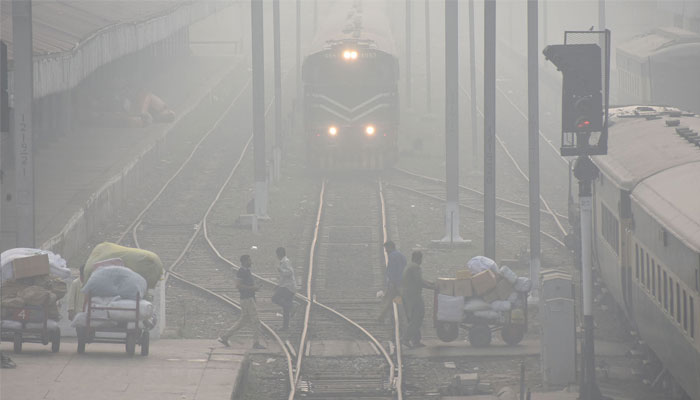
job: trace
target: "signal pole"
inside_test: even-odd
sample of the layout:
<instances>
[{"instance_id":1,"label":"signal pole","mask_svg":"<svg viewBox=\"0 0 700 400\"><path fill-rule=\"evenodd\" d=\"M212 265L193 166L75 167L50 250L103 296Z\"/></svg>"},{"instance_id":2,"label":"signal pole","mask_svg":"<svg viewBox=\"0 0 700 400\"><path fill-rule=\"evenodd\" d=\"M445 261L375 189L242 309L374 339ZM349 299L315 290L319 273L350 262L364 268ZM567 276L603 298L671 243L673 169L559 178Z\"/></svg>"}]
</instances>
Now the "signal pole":
<instances>
[{"instance_id":1,"label":"signal pole","mask_svg":"<svg viewBox=\"0 0 700 400\"><path fill-rule=\"evenodd\" d=\"M15 194L15 201L17 212L17 239L16 246L35 248L35 211L34 188L33 138L32 115L33 89L33 58L32 35L32 5L31 0L12 0L13 55L15 64L14 73L14 130L16 183Z\"/></svg>"},{"instance_id":2,"label":"signal pole","mask_svg":"<svg viewBox=\"0 0 700 400\"><path fill-rule=\"evenodd\" d=\"M282 110L281 77L280 35L280 7L279 0L273 0L273 24L274 46L274 73L275 95L275 140L273 148L273 175L275 182L280 179L282 136Z\"/></svg>"},{"instance_id":3,"label":"signal pole","mask_svg":"<svg viewBox=\"0 0 700 400\"><path fill-rule=\"evenodd\" d=\"M405 19L406 49L406 105L409 109L411 106L411 40L411 0L406 0L405 7Z\"/></svg>"},{"instance_id":4,"label":"signal pole","mask_svg":"<svg viewBox=\"0 0 700 400\"><path fill-rule=\"evenodd\" d=\"M533 283L533 289L532 297L535 299L539 298L539 287L540 253L540 180L539 173L540 169L539 160L539 99L538 54L538 0L528 0L527 4L528 28L528 128L529 191L530 249L530 278Z\"/></svg>"},{"instance_id":5,"label":"signal pole","mask_svg":"<svg viewBox=\"0 0 700 400\"><path fill-rule=\"evenodd\" d=\"M252 94L254 149L255 204L255 214L257 219L268 219L267 210L268 193L267 189L265 127L264 80L264 51L263 28L263 0L251 0L252 55Z\"/></svg>"},{"instance_id":6,"label":"signal pole","mask_svg":"<svg viewBox=\"0 0 700 400\"><path fill-rule=\"evenodd\" d=\"M496 42L496 0L485 0L484 23L484 149L484 255L495 260L496 254L495 209L496 205L495 158L495 124L496 86L495 78L496 54L495 50Z\"/></svg>"}]
</instances>

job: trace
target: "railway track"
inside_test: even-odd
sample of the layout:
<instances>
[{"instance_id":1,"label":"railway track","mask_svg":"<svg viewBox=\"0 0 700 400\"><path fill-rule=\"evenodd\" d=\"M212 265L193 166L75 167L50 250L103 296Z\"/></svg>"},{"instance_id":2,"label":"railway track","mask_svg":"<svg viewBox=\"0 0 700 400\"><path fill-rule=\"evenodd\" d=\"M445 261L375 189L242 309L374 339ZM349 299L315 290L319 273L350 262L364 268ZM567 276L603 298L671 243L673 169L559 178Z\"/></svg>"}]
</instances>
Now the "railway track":
<instances>
[{"instance_id":1,"label":"railway track","mask_svg":"<svg viewBox=\"0 0 700 400\"><path fill-rule=\"evenodd\" d=\"M374 293L383 287L384 267L383 244L387 239L385 208L381 182L358 180L346 181L323 182L319 197L319 204L310 251L305 294L314 301L307 303L300 340L295 379L300 392L307 397L325 398L402 399L402 366L400 345L392 357L381 343L380 339L399 341L398 307L393 304L394 326L390 333L376 322L377 301ZM334 313L320 314L313 312L317 300L334 309ZM338 322L344 323L339 331Z\"/></svg>"},{"instance_id":2,"label":"railway track","mask_svg":"<svg viewBox=\"0 0 700 400\"><path fill-rule=\"evenodd\" d=\"M443 202L445 201L445 181L399 168L394 168L395 173L391 177L391 181L387 185L400 190L424 197ZM499 212L496 218L522 230L522 239L527 239L529 224L529 206L524 204L501 198L497 198ZM549 217L542 221L544 226L541 232L542 236L557 246L565 247L559 221L567 218L544 208L541 213ZM483 193L475 189L460 184L460 206L465 209L477 213L483 213Z\"/></svg>"}]
</instances>

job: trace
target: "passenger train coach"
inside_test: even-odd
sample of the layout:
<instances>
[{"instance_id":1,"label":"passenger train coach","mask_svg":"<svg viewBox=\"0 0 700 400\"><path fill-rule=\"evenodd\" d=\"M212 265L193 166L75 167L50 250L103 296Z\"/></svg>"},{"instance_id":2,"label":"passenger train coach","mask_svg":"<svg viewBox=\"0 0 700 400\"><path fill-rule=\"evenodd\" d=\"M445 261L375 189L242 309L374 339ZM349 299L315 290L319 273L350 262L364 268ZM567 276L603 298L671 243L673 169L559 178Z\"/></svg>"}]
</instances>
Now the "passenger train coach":
<instances>
[{"instance_id":1,"label":"passenger train coach","mask_svg":"<svg viewBox=\"0 0 700 400\"><path fill-rule=\"evenodd\" d=\"M618 92L615 104L673 105L696 113L700 113L700 48L700 35L674 27L657 28L654 32L638 36L618 46L616 50L616 64L618 75Z\"/></svg>"},{"instance_id":2,"label":"passenger train coach","mask_svg":"<svg viewBox=\"0 0 700 400\"><path fill-rule=\"evenodd\" d=\"M342 167L370 169L379 169L395 163L398 155L399 99L397 85L399 74L398 62L388 20L384 13L386 5L381 2L353 2L351 7L335 6L339 10L331 15L325 23L326 28L319 31L313 43L311 52L305 59L302 66L304 127L307 138L307 157L311 168L330 169Z\"/></svg>"},{"instance_id":3,"label":"passenger train coach","mask_svg":"<svg viewBox=\"0 0 700 400\"><path fill-rule=\"evenodd\" d=\"M609 151L607 155L592 158L601 172L594 186L594 259L598 261L603 280L614 297L636 327L641 337L691 399L700 400L700 116L665 107L632 106L610 109L611 123L609 134Z\"/></svg>"}]
</instances>

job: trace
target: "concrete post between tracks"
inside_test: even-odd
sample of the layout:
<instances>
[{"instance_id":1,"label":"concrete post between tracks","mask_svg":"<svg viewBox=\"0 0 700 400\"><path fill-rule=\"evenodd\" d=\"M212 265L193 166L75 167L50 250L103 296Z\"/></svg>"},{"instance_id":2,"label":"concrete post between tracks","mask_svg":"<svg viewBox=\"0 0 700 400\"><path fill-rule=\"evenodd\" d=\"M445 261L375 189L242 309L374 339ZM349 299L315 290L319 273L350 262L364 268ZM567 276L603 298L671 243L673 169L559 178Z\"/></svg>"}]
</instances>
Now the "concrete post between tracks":
<instances>
[{"instance_id":1,"label":"concrete post between tracks","mask_svg":"<svg viewBox=\"0 0 700 400\"><path fill-rule=\"evenodd\" d=\"M492 259L496 260L496 226L495 222L496 210L496 170L495 149L496 141L495 134L496 82L496 0L486 0L484 4L484 133L484 248L483 254Z\"/></svg>"},{"instance_id":2,"label":"concrete post between tracks","mask_svg":"<svg viewBox=\"0 0 700 400\"><path fill-rule=\"evenodd\" d=\"M32 0L13 0L12 4L13 38L13 56L15 64L14 73L14 127L13 131L15 148L15 171L16 175L15 204L17 211L17 227L16 246L35 248L35 222L33 136L32 115L33 89L33 58L32 35Z\"/></svg>"},{"instance_id":3,"label":"concrete post between tracks","mask_svg":"<svg viewBox=\"0 0 700 400\"><path fill-rule=\"evenodd\" d=\"M266 167L265 122L264 83L264 62L263 15L262 0L251 0L252 66L252 87L253 129L255 193L255 214L257 219L269 219L267 213L268 191Z\"/></svg>"},{"instance_id":4,"label":"concrete post between tracks","mask_svg":"<svg viewBox=\"0 0 700 400\"><path fill-rule=\"evenodd\" d=\"M459 196L459 94L459 87L457 83L459 78L458 55L459 51L458 40L458 0L445 0L445 124L446 164L446 191L445 236L438 242L454 244L466 244L471 242L461 238L459 227L460 221Z\"/></svg>"},{"instance_id":5,"label":"concrete post between tracks","mask_svg":"<svg viewBox=\"0 0 700 400\"><path fill-rule=\"evenodd\" d=\"M531 303L538 303L540 282L540 255L541 251L540 240L540 179L539 150L539 113L538 36L538 0L527 0L527 12L528 44L527 50L528 58L528 150L529 192L530 258L530 278L533 283L530 299Z\"/></svg>"},{"instance_id":6,"label":"concrete post between tracks","mask_svg":"<svg viewBox=\"0 0 700 400\"><path fill-rule=\"evenodd\" d=\"M280 0L273 0L273 24L274 46L274 76L275 98L275 139L273 149L272 172L272 176L274 183L280 180L280 170L283 134L282 133L282 108L281 77L280 32Z\"/></svg>"},{"instance_id":7,"label":"concrete post between tracks","mask_svg":"<svg viewBox=\"0 0 700 400\"><path fill-rule=\"evenodd\" d=\"M406 107L410 108L412 104L411 83L412 76L411 75L411 16L411 0L405 0L405 47L405 55L406 59L405 72L406 70L405 76L406 94L405 92Z\"/></svg>"},{"instance_id":8,"label":"concrete post between tracks","mask_svg":"<svg viewBox=\"0 0 700 400\"><path fill-rule=\"evenodd\" d=\"M470 43L469 48L470 56L469 60L470 70L470 107L472 138L472 172L477 172L479 169L479 157L478 140L477 121L476 90L476 72L475 39L474 6L474 0L469 0L468 6L469 10L469 33Z\"/></svg>"}]
</instances>

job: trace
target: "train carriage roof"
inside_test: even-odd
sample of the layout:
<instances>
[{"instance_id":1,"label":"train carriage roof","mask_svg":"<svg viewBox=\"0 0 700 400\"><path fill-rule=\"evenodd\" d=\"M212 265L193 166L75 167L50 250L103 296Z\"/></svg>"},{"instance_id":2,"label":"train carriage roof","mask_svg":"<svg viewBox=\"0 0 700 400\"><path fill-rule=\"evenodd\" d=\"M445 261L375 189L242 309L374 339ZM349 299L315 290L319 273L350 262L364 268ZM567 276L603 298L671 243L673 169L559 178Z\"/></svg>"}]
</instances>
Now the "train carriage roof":
<instances>
[{"instance_id":1,"label":"train carriage roof","mask_svg":"<svg viewBox=\"0 0 700 400\"><path fill-rule=\"evenodd\" d=\"M685 53L687 49L684 45L688 45L700 48L700 36L696 33L673 27L667 27L663 28L659 28L650 33L643 34L635 37L617 46L617 50L618 56L623 55L634 58L641 62L645 62L650 57L663 54L664 56L668 56L678 51Z\"/></svg>"},{"instance_id":2,"label":"train carriage roof","mask_svg":"<svg viewBox=\"0 0 700 400\"><path fill-rule=\"evenodd\" d=\"M700 185L698 181L700 177L700 147L693 144L677 133L676 126L667 126L666 120L680 120L680 126L700 133L700 117L690 114L681 114L679 110L667 107L632 106L611 109L611 120L614 124L609 128L608 155L593 157L594 162L617 186L631 193L632 198L672 233L695 251L700 252ZM647 116L662 116L657 119L646 119Z\"/></svg>"},{"instance_id":3,"label":"train carriage roof","mask_svg":"<svg viewBox=\"0 0 700 400\"><path fill-rule=\"evenodd\" d=\"M394 40L386 13L388 7L385 2L375 1L353 2L339 1L334 10L325 18L313 40L308 54L313 54L325 49L328 41L356 40L373 41L377 49L395 56L396 52Z\"/></svg>"}]
</instances>

